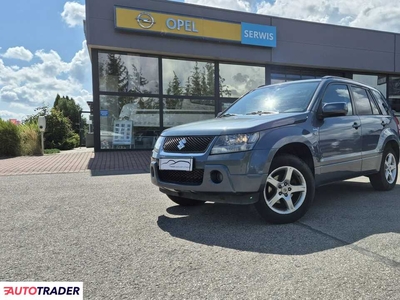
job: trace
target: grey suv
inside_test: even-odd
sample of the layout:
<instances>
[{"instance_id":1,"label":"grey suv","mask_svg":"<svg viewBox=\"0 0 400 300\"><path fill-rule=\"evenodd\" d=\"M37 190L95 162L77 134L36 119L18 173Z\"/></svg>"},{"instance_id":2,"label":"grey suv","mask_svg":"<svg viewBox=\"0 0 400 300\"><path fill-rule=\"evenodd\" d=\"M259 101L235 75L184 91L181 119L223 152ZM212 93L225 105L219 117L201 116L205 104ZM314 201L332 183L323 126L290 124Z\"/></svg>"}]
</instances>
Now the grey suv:
<instances>
[{"instance_id":1,"label":"grey suv","mask_svg":"<svg viewBox=\"0 0 400 300\"><path fill-rule=\"evenodd\" d=\"M152 182L175 203L186 206L198 205L207 201L236 204L254 204L261 216L271 223L287 223L296 221L304 215L312 203L316 187L333 182L366 175L375 189L385 191L393 189L397 180L399 155L399 122L389 107L384 96L377 90L349 79L327 76L321 79L298 81L260 87L247 93L214 119L182 125L165 130L157 141L153 150L150 168Z\"/></svg>"}]
</instances>

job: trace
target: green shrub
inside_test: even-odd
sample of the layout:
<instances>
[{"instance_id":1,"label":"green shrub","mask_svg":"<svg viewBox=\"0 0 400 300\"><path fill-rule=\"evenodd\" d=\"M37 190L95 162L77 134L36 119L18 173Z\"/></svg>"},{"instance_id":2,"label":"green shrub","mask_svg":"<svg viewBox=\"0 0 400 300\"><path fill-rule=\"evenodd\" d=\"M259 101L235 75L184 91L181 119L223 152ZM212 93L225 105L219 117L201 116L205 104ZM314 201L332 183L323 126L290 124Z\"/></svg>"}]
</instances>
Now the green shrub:
<instances>
[{"instance_id":1,"label":"green shrub","mask_svg":"<svg viewBox=\"0 0 400 300\"><path fill-rule=\"evenodd\" d=\"M21 155L41 155L41 149L40 132L39 132L37 124L31 123L27 124L29 123L18 126L18 127L21 139Z\"/></svg>"},{"instance_id":2,"label":"green shrub","mask_svg":"<svg viewBox=\"0 0 400 300\"><path fill-rule=\"evenodd\" d=\"M53 154L60 153L60 150L58 149L45 149L44 152L44 154Z\"/></svg>"},{"instance_id":3,"label":"green shrub","mask_svg":"<svg viewBox=\"0 0 400 300\"><path fill-rule=\"evenodd\" d=\"M79 136L73 132L70 120L66 117L59 111L53 108L50 114L46 116L46 121L45 144L45 148L49 148L51 149L56 148L62 150L69 150L79 145Z\"/></svg>"},{"instance_id":4,"label":"green shrub","mask_svg":"<svg viewBox=\"0 0 400 300\"><path fill-rule=\"evenodd\" d=\"M0 156L16 156L20 155L21 151L21 140L19 132L17 125L14 124L8 121L4 121L0 119Z\"/></svg>"}]
</instances>

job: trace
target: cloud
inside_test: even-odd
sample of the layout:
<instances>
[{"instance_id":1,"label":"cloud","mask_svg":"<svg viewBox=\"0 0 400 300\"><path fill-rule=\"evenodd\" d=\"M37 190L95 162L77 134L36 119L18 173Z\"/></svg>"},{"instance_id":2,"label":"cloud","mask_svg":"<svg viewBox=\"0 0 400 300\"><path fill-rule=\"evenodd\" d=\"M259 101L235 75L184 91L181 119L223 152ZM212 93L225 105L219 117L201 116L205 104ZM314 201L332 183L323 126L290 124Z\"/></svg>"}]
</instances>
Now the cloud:
<instances>
[{"instance_id":1,"label":"cloud","mask_svg":"<svg viewBox=\"0 0 400 300\"><path fill-rule=\"evenodd\" d=\"M21 113L17 113L6 110L0 110L0 118L4 120L12 119L16 119L21 120L25 117L25 114Z\"/></svg>"},{"instance_id":2,"label":"cloud","mask_svg":"<svg viewBox=\"0 0 400 300\"><path fill-rule=\"evenodd\" d=\"M84 109L88 109L86 101L92 100L92 94L83 87L83 83L89 79L91 75L90 70L90 63L85 40L82 44L82 49L77 52L70 62L64 61L54 49L49 51L39 50L33 55L37 58L38 62L25 67L18 68L6 65L4 61L0 58L0 103L6 103L11 108L30 110L45 103L52 105L57 94L73 97Z\"/></svg>"},{"instance_id":3,"label":"cloud","mask_svg":"<svg viewBox=\"0 0 400 300\"><path fill-rule=\"evenodd\" d=\"M61 14L62 19L66 22L69 27L74 27L79 25L81 26L85 17L85 6L79 3L75 2L66 2L64 6L64 10Z\"/></svg>"},{"instance_id":4,"label":"cloud","mask_svg":"<svg viewBox=\"0 0 400 300\"><path fill-rule=\"evenodd\" d=\"M273 1L269 0L263 0L259 1L253 0L185 0L186 3L190 3L202 5L249 12L268 15L309 21L333 24L393 32L400 32L400 7L397 0L311 0L277 0Z\"/></svg>"},{"instance_id":5,"label":"cloud","mask_svg":"<svg viewBox=\"0 0 400 300\"><path fill-rule=\"evenodd\" d=\"M21 46L16 47L10 48L1 56L5 58L24 60L25 61L29 61L33 58L33 54L28 50L25 48Z\"/></svg>"},{"instance_id":6,"label":"cloud","mask_svg":"<svg viewBox=\"0 0 400 300\"><path fill-rule=\"evenodd\" d=\"M250 2L245 0L194 0L187 0L184 2L188 3L215 7L229 9L243 11L249 12L251 9Z\"/></svg>"}]
</instances>

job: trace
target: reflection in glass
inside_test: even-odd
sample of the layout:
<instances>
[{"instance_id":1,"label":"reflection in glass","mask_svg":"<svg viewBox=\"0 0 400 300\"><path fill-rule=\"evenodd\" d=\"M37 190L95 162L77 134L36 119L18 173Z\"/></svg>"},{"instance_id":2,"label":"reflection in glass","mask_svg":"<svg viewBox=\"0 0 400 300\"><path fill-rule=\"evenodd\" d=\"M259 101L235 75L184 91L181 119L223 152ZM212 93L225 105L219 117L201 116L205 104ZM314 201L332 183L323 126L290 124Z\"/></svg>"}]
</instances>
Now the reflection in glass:
<instances>
[{"instance_id":1,"label":"reflection in glass","mask_svg":"<svg viewBox=\"0 0 400 300\"><path fill-rule=\"evenodd\" d=\"M390 105L395 111L400 112L400 77L391 76L389 77L388 96L388 101Z\"/></svg>"},{"instance_id":2,"label":"reflection in glass","mask_svg":"<svg viewBox=\"0 0 400 300\"><path fill-rule=\"evenodd\" d=\"M159 98L131 97L108 96L100 95L100 127L101 149L115 149L119 148L126 149L152 149L158 135L160 134L159 129L160 124L159 117Z\"/></svg>"},{"instance_id":3,"label":"reflection in glass","mask_svg":"<svg viewBox=\"0 0 400 300\"><path fill-rule=\"evenodd\" d=\"M210 119L215 117L215 100L193 99L164 99L163 120L164 124L162 125L165 127L171 127L192 122Z\"/></svg>"},{"instance_id":4,"label":"reflection in glass","mask_svg":"<svg viewBox=\"0 0 400 300\"><path fill-rule=\"evenodd\" d=\"M236 115L253 114L255 115L260 114L286 113L295 112L301 112L306 110L319 83L320 82L299 82L288 84L266 86L255 90L247 94L232 105L225 113L228 114L238 114Z\"/></svg>"},{"instance_id":5,"label":"reflection in glass","mask_svg":"<svg viewBox=\"0 0 400 300\"><path fill-rule=\"evenodd\" d=\"M162 59L163 67L163 93L167 95L179 95L202 96L214 96L214 63L209 62L189 61L170 59Z\"/></svg>"},{"instance_id":6,"label":"reflection in glass","mask_svg":"<svg viewBox=\"0 0 400 300\"><path fill-rule=\"evenodd\" d=\"M100 91L113 92L126 92L137 93L158 94L159 92L158 67L158 59L151 57L145 57L134 55L123 55L111 53L99 53L99 77Z\"/></svg>"},{"instance_id":7,"label":"reflection in glass","mask_svg":"<svg viewBox=\"0 0 400 300\"><path fill-rule=\"evenodd\" d=\"M359 115L371 115L372 113L371 105L368 96L366 92L367 91L361 88L353 87L351 88L353 93L355 106Z\"/></svg>"},{"instance_id":8,"label":"reflection in glass","mask_svg":"<svg viewBox=\"0 0 400 300\"><path fill-rule=\"evenodd\" d=\"M338 84L330 84L327 88L325 92L323 97L322 104L323 105L327 103L343 102L347 103L348 110L347 115L352 115L353 109L352 110L352 105L350 99L350 94L348 89L346 85Z\"/></svg>"},{"instance_id":9,"label":"reflection in glass","mask_svg":"<svg viewBox=\"0 0 400 300\"><path fill-rule=\"evenodd\" d=\"M238 65L226 64L220 64L219 67L220 78L219 79L219 91L221 97L232 97L237 98L250 91L260 86L265 84L265 67L251 66Z\"/></svg>"}]
</instances>

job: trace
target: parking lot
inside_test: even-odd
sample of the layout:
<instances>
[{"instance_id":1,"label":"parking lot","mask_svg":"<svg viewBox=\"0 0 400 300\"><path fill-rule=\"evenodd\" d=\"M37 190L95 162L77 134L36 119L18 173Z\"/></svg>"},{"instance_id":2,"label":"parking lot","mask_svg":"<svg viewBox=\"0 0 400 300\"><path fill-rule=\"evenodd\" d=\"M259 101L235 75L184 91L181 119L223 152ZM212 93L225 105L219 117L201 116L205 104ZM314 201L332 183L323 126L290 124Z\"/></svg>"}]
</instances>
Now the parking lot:
<instances>
[{"instance_id":1,"label":"parking lot","mask_svg":"<svg viewBox=\"0 0 400 300\"><path fill-rule=\"evenodd\" d=\"M200 207L182 208L177 206L150 184L149 173L95 176L88 172L76 173L0 176L0 281L82 281L84 285L84 299L325 299L400 299L400 213L399 188L383 193L374 191L364 177L319 188L313 207L301 221L290 225L272 225L264 223L252 206L233 206L208 203Z\"/></svg>"}]
</instances>

